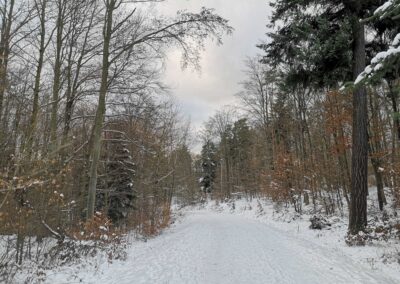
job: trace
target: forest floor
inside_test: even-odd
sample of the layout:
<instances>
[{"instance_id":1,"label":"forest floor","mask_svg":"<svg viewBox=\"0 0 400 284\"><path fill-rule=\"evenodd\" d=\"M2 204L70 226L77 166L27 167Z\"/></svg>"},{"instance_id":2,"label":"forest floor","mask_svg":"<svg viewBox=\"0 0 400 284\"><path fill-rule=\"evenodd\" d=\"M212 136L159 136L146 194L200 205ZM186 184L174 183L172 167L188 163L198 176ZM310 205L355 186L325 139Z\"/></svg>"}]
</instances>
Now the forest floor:
<instances>
[{"instance_id":1,"label":"forest floor","mask_svg":"<svg viewBox=\"0 0 400 284\"><path fill-rule=\"evenodd\" d=\"M350 247L345 244L346 224L344 218L338 218L328 230L310 230L307 214L300 217L286 213L277 213L276 208L267 200L257 200L247 201L243 199L232 202L217 204L213 201L203 205L179 210L174 224L159 236L146 241L134 241L129 247L126 261L110 261L104 257L97 258L95 262L84 262L78 265L60 267L47 273L45 283L208 283L375 283L400 283L400 264L397 257L400 250L400 245L398 241L380 242L362 247Z\"/></svg>"}]
</instances>

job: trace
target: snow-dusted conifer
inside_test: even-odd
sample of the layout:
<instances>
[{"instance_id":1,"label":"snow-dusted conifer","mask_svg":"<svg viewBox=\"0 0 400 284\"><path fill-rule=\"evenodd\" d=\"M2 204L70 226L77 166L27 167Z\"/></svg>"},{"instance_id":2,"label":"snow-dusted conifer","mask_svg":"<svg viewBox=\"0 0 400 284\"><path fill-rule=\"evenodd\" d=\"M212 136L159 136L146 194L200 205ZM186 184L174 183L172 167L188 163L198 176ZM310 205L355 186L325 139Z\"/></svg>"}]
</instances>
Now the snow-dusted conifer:
<instances>
[{"instance_id":1,"label":"snow-dusted conifer","mask_svg":"<svg viewBox=\"0 0 400 284\"><path fill-rule=\"evenodd\" d=\"M200 178L199 182L201 186L201 189L206 193L210 193L212 190L214 182L216 175L216 169L217 165L216 156L216 149L215 145L212 141L208 140L207 140L203 146L201 154L202 177Z\"/></svg>"},{"instance_id":2,"label":"snow-dusted conifer","mask_svg":"<svg viewBox=\"0 0 400 284\"><path fill-rule=\"evenodd\" d=\"M111 140L109 148L110 157L106 165L106 175L104 183L106 188L100 193L98 205L99 205L100 209L106 210L108 215L114 223L119 223L124 220L133 209L135 196L134 183L133 179L135 174L135 165L126 144L123 139L122 135L119 134Z\"/></svg>"}]
</instances>

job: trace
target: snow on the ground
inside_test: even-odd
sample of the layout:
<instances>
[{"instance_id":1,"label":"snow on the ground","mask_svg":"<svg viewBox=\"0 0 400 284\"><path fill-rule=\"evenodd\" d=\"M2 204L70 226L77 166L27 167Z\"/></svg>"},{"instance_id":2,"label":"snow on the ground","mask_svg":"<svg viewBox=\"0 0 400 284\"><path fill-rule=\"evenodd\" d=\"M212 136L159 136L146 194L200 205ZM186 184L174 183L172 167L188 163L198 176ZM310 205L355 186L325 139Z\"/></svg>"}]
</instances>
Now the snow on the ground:
<instances>
[{"instance_id":1,"label":"snow on the ground","mask_svg":"<svg viewBox=\"0 0 400 284\"><path fill-rule=\"evenodd\" d=\"M214 210L222 213L227 212L234 215L239 216L262 223L280 233L284 236L286 235L290 236L298 242L302 243L307 247L326 254L341 255L346 259L355 264L364 267L364 271L378 275L386 275L389 279L371 283L400 283L400 240L379 241L363 246L349 246L344 242L347 232L347 216L340 217L334 216L329 219L334 224L328 230L312 230L309 228L311 215L305 214L301 215L294 213L292 209L286 210L282 209L276 210L276 206L269 201L255 199L250 202L243 200L221 204L209 203L206 206L207 210ZM347 283L360 283L355 280ZM372 200L375 194L370 192Z\"/></svg>"},{"instance_id":2,"label":"snow on the ground","mask_svg":"<svg viewBox=\"0 0 400 284\"><path fill-rule=\"evenodd\" d=\"M339 222L329 230L315 231L309 229L309 222L307 217L292 219L275 211L271 203L263 200L246 201L242 199L234 202L219 204L211 202L202 207L194 207L181 210L182 215L172 227L159 236L146 242L134 241L128 250L127 261L109 261L105 258L100 258L93 264L58 268L50 273L46 273L46 283L205 283L312 283L400 283L400 267L398 263L383 264L380 257L387 251L400 251L400 245L393 243L362 247L349 247L343 242L346 231L345 222Z\"/></svg>"}]
</instances>

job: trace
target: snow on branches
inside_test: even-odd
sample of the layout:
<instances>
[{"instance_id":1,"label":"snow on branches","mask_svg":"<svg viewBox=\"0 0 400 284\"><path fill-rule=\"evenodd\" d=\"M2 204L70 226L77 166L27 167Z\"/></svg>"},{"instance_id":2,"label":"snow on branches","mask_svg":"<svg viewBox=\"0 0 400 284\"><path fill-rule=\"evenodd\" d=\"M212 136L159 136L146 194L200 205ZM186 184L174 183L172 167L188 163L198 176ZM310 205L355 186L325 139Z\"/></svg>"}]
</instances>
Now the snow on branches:
<instances>
[{"instance_id":1,"label":"snow on branches","mask_svg":"<svg viewBox=\"0 0 400 284\"><path fill-rule=\"evenodd\" d=\"M370 82L377 79L380 80L387 70L391 68L399 58L400 52L400 33L395 36L395 37L388 50L380 52L371 60L371 64L367 66L363 72L358 76L354 83L356 85L364 83ZM382 5L376 9L373 16L365 20L367 21L377 18L381 20L387 18L391 18L395 19L400 17L400 0L389 0Z\"/></svg>"}]
</instances>

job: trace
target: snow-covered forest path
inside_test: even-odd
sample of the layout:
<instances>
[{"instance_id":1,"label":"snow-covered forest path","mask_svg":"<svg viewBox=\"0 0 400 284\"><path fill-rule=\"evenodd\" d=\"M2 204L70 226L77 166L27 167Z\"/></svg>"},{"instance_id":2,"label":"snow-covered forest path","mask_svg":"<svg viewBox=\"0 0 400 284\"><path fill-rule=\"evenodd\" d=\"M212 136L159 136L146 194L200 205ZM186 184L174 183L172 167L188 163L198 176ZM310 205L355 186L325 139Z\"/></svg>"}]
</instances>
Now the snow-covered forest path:
<instances>
[{"instance_id":1,"label":"snow-covered forest path","mask_svg":"<svg viewBox=\"0 0 400 284\"><path fill-rule=\"evenodd\" d=\"M355 264L351 259L334 251L329 251L305 240L299 240L289 234L253 220L249 220L244 217L205 211L191 212L171 229L162 235L138 246L134 245L130 250L127 262L118 262L99 268L99 272L96 277L91 279L95 283L219 283L319 283L396 283L384 277L381 272L372 270L368 267Z\"/></svg>"}]
</instances>

